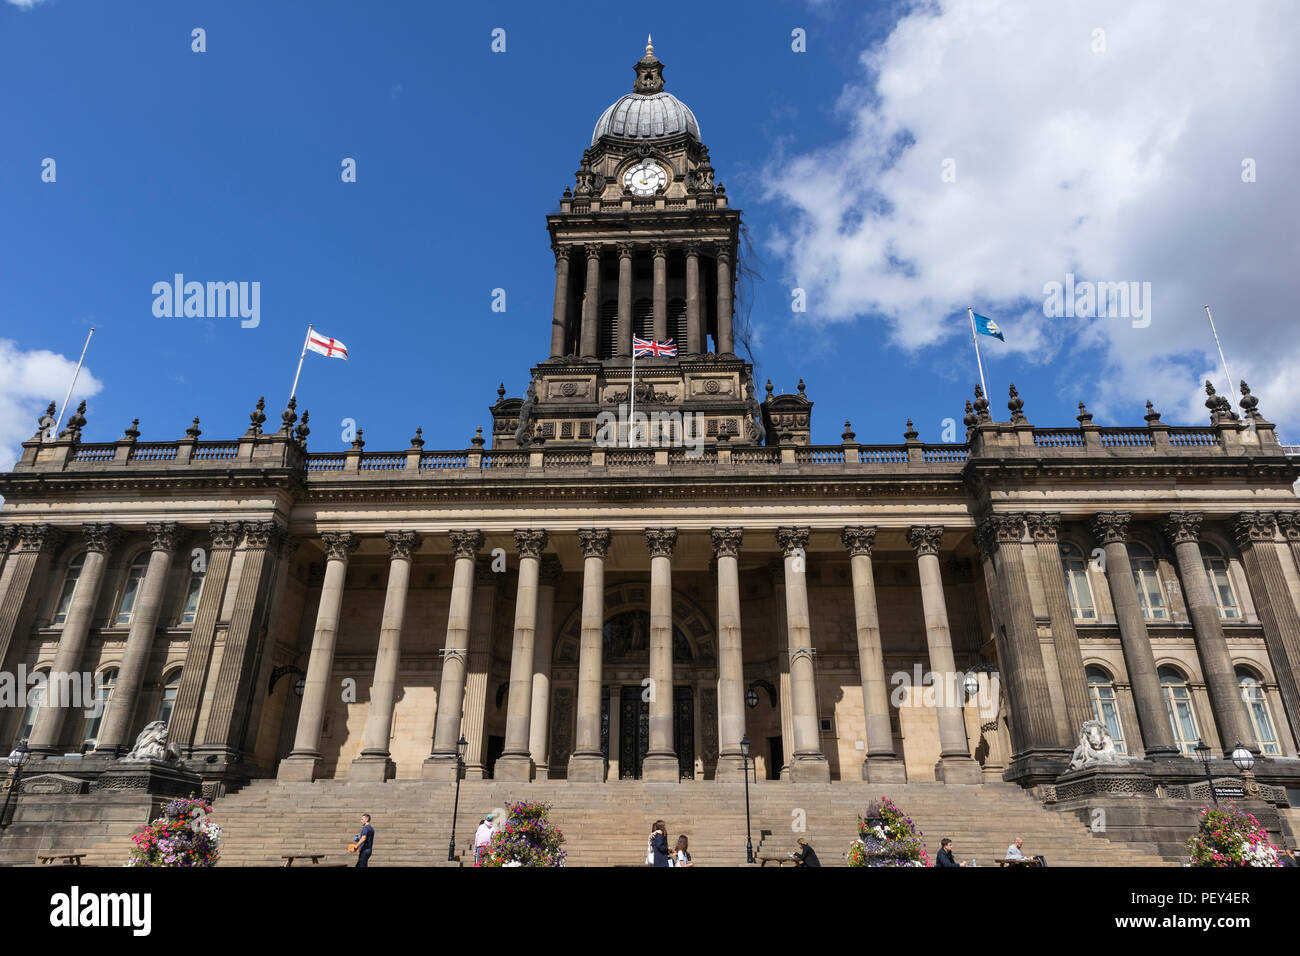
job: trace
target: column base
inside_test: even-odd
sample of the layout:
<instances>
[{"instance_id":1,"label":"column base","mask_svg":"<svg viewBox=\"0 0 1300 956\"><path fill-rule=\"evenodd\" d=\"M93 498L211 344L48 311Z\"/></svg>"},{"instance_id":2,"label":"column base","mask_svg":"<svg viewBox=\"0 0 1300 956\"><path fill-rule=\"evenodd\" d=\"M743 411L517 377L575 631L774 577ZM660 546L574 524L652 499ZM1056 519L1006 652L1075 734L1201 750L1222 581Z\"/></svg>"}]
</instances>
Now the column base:
<instances>
[{"instance_id":1,"label":"column base","mask_svg":"<svg viewBox=\"0 0 1300 956\"><path fill-rule=\"evenodd\" d=\"M570 757L568 769L568 780L574 782L605 782L607 770L607 762L603 754L575 754Z\"/></svg>"},{"instance_id":2,"label":"column base","mask_svg":"<svg viewBox=\"0 0 1300 956\"><path fill-rule=\"evenodd\" d=\"M972 757L942 757L935 765L935 775L936 781L946 784L980 784L984 782L982 768Z\"/></svg>"},{"instance_id":3,"label":"column base","mask_svg":"<svg viewBox=\"0 0 1300 956\"><path fill-rule=\"evenodd\" d=\"M642 768L642 780L648 782L663 782L676 783L680 781L680 766L677 756L673 754L661 755L649 754L643 759Z\"/></svg>"},{"instance_id":4,"label":"column base","mask_svg":"<svg viewBox=\"0 0 1300 956\"><path fill-rule=\"evenodd\" d=\"M862 780L874 783L907 783L907 776L905 762L897 757L887 756L877 756L864 759L862 766Z\"/></svg>"},{"instance_id":5,"label":"column base","mask_svg":"<svg viewBox=\"0 0 1300 956\"><path fill-rule=\"evenodd\" d=\"M809 754L803 755L795 754L789 765L789 779L796 783L830 783L829 763L823 754Z\"/></svg>"},{"instance_id":6,"label":"column base","mask_svg":"<svg viewBox=\"0 0 1300 956\"><path fill-rule=\"evenodd\" d=\"M1184 758L1188 756L1175 746L1154 746L1144 749L1144 759L1149 760L1164 760Z\"/></svg>"},{"instance_id":7,"label":"column base","mask_svg":"<svg viewBox=\"0 0 1300 956\"><path fill-rule=\"evenodd\" d=\"M733 754L720 754L716 765L714 779L719 782L729 782L744 783L743 774L746 768L745 758L739 753Z\"/></svg>"},{"instance_id":8,"label":"column base","mask_svg":"<svg viewBox=\"0 0 1300 956\"><path fill-rule=\"evenodd\" d=\"M529 782L534 779L534 766L530 755L524 754L502 754L495 762L493 775L494 779Z\"/></svg>"},{"instance_id":9,"label":"column base","mask_svg":"<svg viewBox=\"0 0 1300 956\"><path fill-rule=\"evenodd\" d=\"M382 783L395 777L396 771L396 766L387 753L368 754L364 753L353 761L350 767L348 780L356 782Z\"/></svg>"},{"instance_id":10,"label":"column base","mask_svg":"<svg viewBox=\"0 0 1300 956\"><path fill-rule=\"evenodd\" d=\"M457 763L456 754L432 754L423 761L421 773L422 779L440 783L454 783L457 778Z\"/></svg>"},{"instance_id":11,"label":"column base","mask_svg":"<svg viewBox=\"0 0 1300 956\"><path fill-rule=\"evenodd\" d=\"M292 753L282 759L277 770L277 780L284 782L312 782L319 757L316 753Z\"/></svg>"}]
</instances>

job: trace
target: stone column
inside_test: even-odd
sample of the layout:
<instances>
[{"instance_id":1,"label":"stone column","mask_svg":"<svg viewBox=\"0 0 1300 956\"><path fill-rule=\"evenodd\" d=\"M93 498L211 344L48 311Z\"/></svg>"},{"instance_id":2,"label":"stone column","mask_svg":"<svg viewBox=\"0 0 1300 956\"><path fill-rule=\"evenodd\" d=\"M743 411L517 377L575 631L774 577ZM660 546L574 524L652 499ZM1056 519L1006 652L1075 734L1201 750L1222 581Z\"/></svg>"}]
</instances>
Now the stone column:
<instances>
[{"instance_id":1,"label":"stone column","mask_svg":"<svg viewBox=\"0 0 1300 956\"><path fill-rule=\"evenodd\" d=\"M555 358L563 357L565 353L568 317L569 273L571 248L566 246L552 245L556 261L556 272L552 331L550 347L550 357Z\"/></svg>"},{"instance_id":2,"label":"stone column","mask_svg":"<svg viewBox=\"0 0 1300 956\"><path fill-rule=\"evenodd\" d=\"M717 351L719 355L734 353L733 332L732 278L729 249L719 243L716 256L717 260Z\"/></svg>"},{"instance_id":3,"label":"stone column","mask_svg":"<svg viewBox=\"0 0 1300 956\"><path fill-rule=\"evenodd\" d=\"M604 782L607 762L601 750L600 734L604 609L604 561L611 539L610 529L585 528L577 531L584 554L584 573L581 618L575 748L569 762L568 779L575 782Z\"/></svg>"},{"instance_id":4,"label":"stone column","mask_svg":"<svg viewBox=\"0 0 1300 956\"><path fill-rule=\"evenodd\" d=\"M178 745L186 756L190 755L197 740L199 711L208 679L217 624L224 601L233 552L241 536L240 522L212 521L209 526L211 545L206 554L206 568L197 608L187 644L181 679L169 724L169 740Z\"/></svg>"},{"instance_id":5,"label":"stone column","mask_svg":"<svg viewBox=\"0 0 1300 956\"><path fill-rule=\"evenodd\" d=\"M632 351L633 322L632 313L632 292L634 247L632 243L618 243L619 267L618 306L618 332L617 355L621 357L631 357Z\"/></svg>"},{"instance_id":6,"label":"stone column","mask_svg":"<svg viewBox=\"0 0 1300 956\"><path fill-rule=\"evenodd\" d=\"M744 758L740 742L745 735L744 668L738 568L738 556L743 536L743 529L722 527L710 529L714 555L717 563L718 635L718 668L719 758L715 776L718 781L735 781L744 768Z\"/></svg>"},{"instance_id":7,"label":"stone column","mask_svg":"<svg viewBox=\"0 0 1300 956\"><path fill-rule=\"evenodd\" d=\"M321 535L327 559L293 749L278 767L278 778L283 781L311 782L320 754L320 736L326 710L335 686L332 673L338 626L349 558L359 545L359 538L351 532L328 532Z\"/></svg>"},{"instance_id":8,"label":"stone column","mask_svg":"<svg viewBox=\"0 0 1300 956\"><path fill-rule=\"evenodd\" d=\"M1093 719L1087 687L1086 675L1073 614L1066 588L1059 543L1060 514L1051 513L1034 513L1027 516L1029 528L1036 549L1040 575L1045 593L1057 666L1063 690L1067 722L1072 732L1077 733L1085 721Z\"/></svg>"},{"instance_id":9,"label":"stone column","mask_svg":"<svg viewBox=\"0 0 1300 956\"><path fill-rule=\"evenodd\" d=\"M479 559L476 563L475 574L474 613L470 626L462 732L468 743L465 760L465 779L487 779L491 771L488 764L486 725L488 701L488 683L492 666L492 649L496 633L497 596L506 575L493 571L490 559Z\"/></svg>"},{"instance_id":10,"label":"stone column","mask_svg":"<svg viewBox=\"0 0 1300 956\"><path fill-rule=\"evenodd\" d=\"M841 535L842 542L850 554L856 629L866 731L866 751L861 768L861 779L875 783L906 783L906 765L895 754L889 709L889 692L884 662L872 565L872 552L876 527L853 526L844 528Z\"/></svg>"},{"instance_id":11,"label":"stone column","mask_svg":"<svg viewBox=\"0 0 1300 956\"><path fill-rule=\"evenodd\" d=\"M1300 511L1281 511L1274 514L1278 528L1286 542L1298 572L1300 569Z\"/></svg>"},{"instance_id":12,"label":"stone column","mask_svg":"<svg viewBox=\"0 0 1300 956\"><path fill-rule=\"evenodd\" d=\"M140 691L154 646L159 616L173 556L185 534L176 522L148 523L146 528L151 540L151 555L131 617L130 627L112 697L102 721L95 748L96 752L119 756L128 752L134 740L132 732Z\"/></svg>"},{"instance_id":13,"label":"stone column","mask_svg":"<svg viewBox=\"0 0 1300 956\"><path fill-rule=\"evenodd\" d=\"M449 533L454 555L454 567L442 667L432 751L422 767L422 777L451 783L457 776L457 745L461 732L469 638L469 628L473 605L476 557L484 542L483 532L475 531L453 531Z\"/></svg>"},{"instance_id":14,"label":"stone column","mask_svg":"<svg viewBox=\"0 0 1300 956\"><path fill-rule=\"evenodd\" d=\"M1009 628L1008 641L1014 648L1015 669L1001 675L1007 686L1014 721L1023 727L1019 752L1013 753L1013 760L1040 756L1061 759L1067 756L1066 741L1061 740L1056 724L1023 559L1022 544L1026 523L1025 514L990 514L981 521L981 537L991 548L998 586L1002 593L1002 626Z\"/></svg>"},{"instance_id":15,"label":"stone column","mask_svg":"<svg viewBox=\"0 0 1300 956\"><path fill-rule=\"evenodd\" d=\"M1181 756L1174 742L1171 724L1161 693L1156 664L1131 567L1126 546L1130 512L1103 512L1095 515L1092 522L1092 532L1104 549L1106 578L1119 627L1122 647L1147 759L1157 759Z\"/></svg>"},{"instance_id":16,"label":"stone column","mask_svg":"<svg viewBox=\"0 0 1300 956\"><path fill-rule=\"evenodd\" d=\"M547 533L543 530L516 530L514 534L519 554L519 566L504 748L496 763L494 776L501 779L532 781L536 765L530 751L530 730L539 593L539 574L541 554L547 543Z\"/></svg>"},{"instance_id":17,"label":"stone column","mask_svg":"<svg viewBox=\"0 0 1300 956\"><path fill-rule=\"evenodd\" d=\"M1273 670L1294 740L1300 743L1300 618L1286 582L1275 540L1273 513L1266 512L1243 512L1234 517L1231 527L1241 552Z\"/></svg>"},{"instance_id":18,"label":"stone column","mask_svg":"<svg viewBox=\"0 0 1300 956\"><path fill-rule=\"evenodd\" d=\"M685 347L682 351L697 355L705 353L703 312L700 298L699 241L690 241L685 244L686 262L686 306L688 342L682 343Z\"/></svg>"},{"instance_id":19,"label":"stone column","mask_svg":"<svg viewBox=\"0 0 1300 956\"><path fill-rule=\"evenodd\" d=\"M598 341L598 329L600 282L601 248L598 244L589 244L585 247L586 264L585 291L582 306L580 354L585 359L595 359Z\"/></svg>"},{"instance_id":20,"label":"stone column","mask_svg":"<svg viewBox=\"0 0 1300 956\"><path fill-rule=\"evenodd\" d=\"M536 779L548 779L549 769L551 668L554 634L554 608L556 591L563 574L563 569L556 555L543 555L539 571L539 589L531 699L532 703L530 726L529 748L535 767Z\"/></svg>"},{"instance_id":21,"label":"stone column","mask_svg":"<svg viewBox=\"0 0 1300 956\"><path fill-rule=\"evenodd\" d=\"M1163 523L1163 530L1175 553L1180 581L1188 610L1219 736L1223 757L1229 760L1238 742L1258 752L1258 746L1240 690L1220 619L1218 605L1213 593L1200 549L1199 534L1203 515L1199 512L1168 513Z\"/></svg>"},{"instance_id":22,"label":"stone column","mask_svg":"<svg viewBox=\"0 0 1300 956\"><path fill-rule=\"evenodd\" d=\"M947 784L980 783L983 778L979 766L970 755L961 703L951 698L960 691L962 680L957 676L938 556L944 528L940 526L912 526L908 532L908 539L917 557L930 668L935 675L936 708L940 741L940 758L935 767L936 780Z\"/></svg>"},{"instance_id":23,"label":"stone column","mask_svg":"<svg viewBox=\"0 0 1300 956\"><path fill-rule=\"evenodd\" d=\"M663 243L652 244L653 269L653 319L654 337L656 341L664 341L668 338L667 325L667 246Z\"/></svg>"},{"instance_id":24,"label":"stone column","mask_svg":"<svg viewBox=\"0 0 1300 956\"><path fill-rule=\"evenodd\" d=\"M40 592L47 576L54 549L62 538L62 533L48 524L22 524L13 526L8 555L0 575L0 670L14 671L9 662L12 653L22 653L14 636L25 634L35 602L28 600L29 596Z\"/></svg>"},{"instance_id":25,"label":"stone column","mask_svg":"<svg viewBox=\"0 0 1300 956\"><path fill-rule=\"evenodd\" d=\"M672 575L671 561L677 538L677 530L673 528L655 528L644 532L651 559L649 658L651 685L648 750L642 765L643 780L649 781L679 782L680 769L674 744L673 723L673 706L674 686L672 652L673 648Z\"/></svg>"},{"instance_id":26,"label":"stone column","mask_svg":"<svg viewBox=\"0 0 1300 956\"><path fill-rule=\"evenodd\" d=\"M373 679L361 753L352 763L348 779L363 782L383 782L395 776L397 768L392 760L389 747L397 686L402 638L413 558L421 543L421 537L414 531L388 531L384 535L390 551L390 562Z\"/></svg>"},{"instance_id":27,"label":"stone column","mask_svg":"<svg viewBox=\"0 0 1300 956\"><path fill-rule=\"evenodd\" d=\"M816 698L816 688L813 658L815 651L812 642L805 573L810 529L806 527L782 527L777 529L776 536L783 553L788 647L795 751L788 759L791 781L829 782L829 765L821 750Z\"/></svg>"},{"instance_id":28,"label":"stone column","mask_svg":"<svg viewBox=\"0 0 1300 956\"><path fill-rule=\"evenodd\" d=\"M782 742L782 765L774 770L781 779L790 779L791 758L795 750L793 711L793 698L791 684L790 656L787 650L790 643L784 579L784 560L774 559L769 563L768 570L773 588L772 603L772 614L776 633L780 734Z\"/></svg>"},{"instance_id":29,"label":"stone column","mask_svg":"<svg viewBox=\"0 0 1300 956\"><path fill-rule=\"evenodd\" d=\"M83 701L69 700L67 692L72 675L80 673L84 651L103 581L104 573L109 556L121 541L122 533L116 526L106 523L87 523L82 526L86 547L86 555L60 636L47 687L45 704L38 710L28 746L33 753L51 755L60 753L62 732L67 714L90 703L94 688L82 687Z\"/></svg>"}]
</instances>

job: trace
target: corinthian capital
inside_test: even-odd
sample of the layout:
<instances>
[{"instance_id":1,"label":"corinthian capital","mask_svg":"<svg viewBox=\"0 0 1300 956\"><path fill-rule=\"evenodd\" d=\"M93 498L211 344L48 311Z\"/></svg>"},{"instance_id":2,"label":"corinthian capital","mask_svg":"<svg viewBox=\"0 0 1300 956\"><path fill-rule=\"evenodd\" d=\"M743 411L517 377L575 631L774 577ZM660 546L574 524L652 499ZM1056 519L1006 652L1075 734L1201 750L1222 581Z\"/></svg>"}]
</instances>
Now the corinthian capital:
<instances>
[{"instance_id":1,"label":"corinthian capital","mask_svg":"<svg viewBox=\"0 0 1300 956\"><path fill-rule=\"evenodd\" d=\"M454 555L456 559L466 558L473 559L484 544L484 536L480 530L457 530L448 532Z\"/></svg>"},{"instance_id":2,"label":"corinthian capital","mask_svg":"<svg viewBox=\"0 0 1300 956\"><path fill-rule=\"evenodd\" d=\"M578 530L578 537L585 557L595 557L604 558L607 553L611 539L611 531L607 529L584 528Z\"/></svg>"},{"instance_id":3,"label":"corinthian capital","mask_svg":"<svg viewBox=\"0 0 1300 956\"><path fill-rule=\"evenodd\" d=\"M120 529L111 523L86 523L81 527L88 551L109 554L122 539L122 533Z\"/></svg>"},{"instance_id":4,"label":"corinthian capital","mask_svg":"<svg viewBox=\"0 0 1300 956\"><path fill-rule=\"evenodd\" d=\"M1026 516L1030 534L1035 542L1050 542L1054 543L1058 541L1061 521L1061 515L1057 513L1031 513Z\"/></svg>"},{"instance_id":5,"label":"corinthian capital","mask_svg":"<svg viewBox=\"0 0 1300 956\"><path fill-rule=\"evenodd\" d=\"M255 549L278 550L281 539L285 533L283 528L274 521L264 520L262 521L244 522L242 526L244 546L249 549ZM352 543L351 550L355 550L356 545Z\"/></svg>"},{"instance_id":6,"label":"corinthian capital","mask_svg":"<svg viewBox=\"0 0 1300 956\"><path fill-rule=\"evenodd\" d=\"M860 555L871 556L876 532L876 527L858 526L850 526L844 528L841 535L842 542L852 556Z\"/></svg>"},{"instance_id":7,"label":"corinthian capital","mask_svg":"<svg viewBox=\"0 0 1300 956\"><path fill-rule=\"evenodd\" d=\"M787 526L776 529L776 537L785 557L790 557L797 551L806 551L810 535L810 527Z\"/></svg>"},{"instance_id":8,"label":"corinthian capital","mask_svg":"<svg viewBox=\"0 0 1300 956\"><path fill-rule=\"evenodd\" d=\"M918 557L926 555L937 555L939 550L944 530L943 526L927 526L912 526L907 533L907 539Z\"/></svg>"},{"instance_id":9,"label":"corinthian capital","mask_svg":"<svg viewBox=\"0 0 1300 956\"><path fill-rule=\"evenodd\" d=\"M1161 524L1162 529L1170 543L1174 545L1189 542L1197 544L1203 516L1201 512L1188 512L1186 513L1171 513L1165 516Z\"/></svg>"},{"instance_id":10,"label":"corinthian capital","mask_svg":"<svg viewBox=\"0 0 1300 956\"><path fill-rule=\"evenodd\" d=\"M729 557L738 558L743 536L743 529L737 528L722 527L709 529L715 558Z\"/></svg>"},{"instance_id":11,"label":"corinthian capital","mask_svg":"<svg viewBox=\"0 0 1300 956\"><path fill-rule=\"evenodd\" d=\"M233 550L238 543L241 533L241 523L228 521L211 521L209 528L213 549Z\"/></svg>"},{"instance_id":12,"label":"corinthian capital","mask_svg":"<svg viewBox=\"0 0 1300 956\"><path fill-rule=\"evenodd\" d=\"M1300 541L1300 511L1283 511L1277 513L1275 517L1279 528L1285 538L1290 542Z\"/></svg>"},{"instance_id":13,"label":"corinthian capital","mask_svg":"<svg viewBox=\"0 0 1300 956\"><path fill-rule=\"evenodd\" d=\"M676 528L655 528L645 530L647 547L651 557L673 557L678 532Z\"/></svg>"},{"instance_id":14,"label":"corinthian capital","mask_svg":"<svg viewBox=\"0 0 1300 956\"><path fill-rule=\"evenodd\" d=\"M536 529L514 530L514 537L516 542L518 553L521 558L539 558L548 541L548 533L544 530Z\"/></svg>"},{"instance_id":15,"label":"corinthian capital","mask_svg":"<svg viewBox=\"0 0 1300 956\"><path fill-rule=\"evenodd\" d=\"M1092 534L1102 545L1127 542L1129 525L1131 514L1127 512L1101 512L1094 515L1090 523Z\"/></svg>"},{"instance_id":16,"label":"corinthian capital","mask_svg":"<svg viewBox=\"0 0 1300 956\"><path fill-rule=\"evenodd\" d=\"M1256 542L1272 541L1274 537L1274 515L1269 512L1242 512L1235 516L1231 523L1231 529L1239 545L1243 548Z\"/></svg>"},{"instance_id":17,"label":"corinthian capital","mask_svg":"<svg viewBox=\"0 0 1300 956\"><path fill-rule=\"evenodd\" d=\"M346 561L351 553L355 551L360 543L357 535L352 532L326 532L321 535L328 560Z\"/></svg>"},{"instance_id":18,"label":"corinthian capital","mask_svg":"<svg viewBox=\"0 0 1300 956\"><path fill-rule=\"evenodd\" d=\"M390 552L390 559L396 559L411 560L415 551L419 548L422 542L421 536L416 531L402 530L387 531L384 536Z\"/></svg>"},{"instance_id":19,"label":"corinthian capital","mask_svg":"<svg viewBox=\"0 0 1300 956\"><path fill-rule=\"evenodd\" d=\"M182 529L177 522L157 522L146 524L146 530L150 538L152 550L174 553L186 536L188 531Z\"/></svg>"},{"instance_id":20,"label":"corinthian capital","mask_svg":"<svg viewBox=\"0 0 1300 956\"><path fill-rule=\"evenodd\" d=\"M63 533L49 524L21 524L16 527L17 542L13 547L26 551L38 551L52 552L63 538Z\"/></svg>"}]
</instances>

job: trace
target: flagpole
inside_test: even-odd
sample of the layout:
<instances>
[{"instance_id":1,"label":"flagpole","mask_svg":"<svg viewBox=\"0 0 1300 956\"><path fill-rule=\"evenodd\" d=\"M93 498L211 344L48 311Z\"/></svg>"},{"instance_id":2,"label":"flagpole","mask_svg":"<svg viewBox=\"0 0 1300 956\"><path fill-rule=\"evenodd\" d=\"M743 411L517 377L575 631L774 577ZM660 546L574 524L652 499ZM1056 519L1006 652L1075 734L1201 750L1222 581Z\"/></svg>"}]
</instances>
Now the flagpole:
<instances>
[{"instance_id":1,"label":"flagpole","mask_svg":"<svg viewBox=\"0 0 1300 956\"><path fill-rule=\"evenodd\" d=\"M1228 383L1228 394L1231 394L1233 390L1233 380L1228 368L1211 313L1210 308L1208 304L1204 306L1220 357Z\"/></svg>"},{"instance_id":2,"label":"flagpole","mask_svg":"<svg viewBox=\"0 0 1300 956\"><path fill-rule=\"evenodd\" d=\"M968 306L968 313L970 320L973 344L975 349L981 382L981 387L987 399L988 391L984 375L973 315L973 309Z\"/></svg>"},{"instance_id":3,"label":"flagpole","mask_svg":"<svg viewBox=\"0 0 1300 956\"><path fill-rule=\"evenodd\" d=\"M633 438L635 426L634 412L635 402L635 362L637 350L634 342L632 351L631 382L629 394L629 399L628 448L634 447L633 442Z\"/></svg>"},{"instance_id":4,"label":"flagpole","mask_svg":"<svg viewBox=\"0 0 1300 956\"><path fill-rule=\"evenodd\" d=\"M312 325L309 324L307 335L305 339L291 389L289 400L292 402L296 394L296 387L298 383L302 366L312 330Z\"/></svg>"},{"instance_id":5,"label":"flagpole","mask_svg":"<svg viewBox=\"0 0 1300 956\"><path fill-rule=\"evenodd\" d=\"M95 330L94 327L91 327L86 340L73 377L63 403L59 411L58 418L54 426L54 432L56 437L63 417L66 412L66 408L70 399L85 358L91 338Z\"/></svg>"}]
</instances>

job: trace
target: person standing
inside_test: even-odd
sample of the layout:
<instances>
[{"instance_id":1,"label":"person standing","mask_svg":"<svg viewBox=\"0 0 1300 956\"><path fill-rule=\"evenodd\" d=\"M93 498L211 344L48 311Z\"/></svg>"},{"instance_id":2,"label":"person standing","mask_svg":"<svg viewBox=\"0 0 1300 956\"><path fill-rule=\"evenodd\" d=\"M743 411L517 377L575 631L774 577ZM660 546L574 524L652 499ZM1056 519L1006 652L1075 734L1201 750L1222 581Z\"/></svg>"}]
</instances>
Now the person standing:
<instances>
[{"instance_id":1,"label":"person standing","mask_svg":"<svg viewBox=\"0 0 1300 956\"><path fill-rule=\"evenodd\" d=\"M476 831L474 851L475 857L474 861L476 866L480 865L495 832L493 824L494 814L489 813L480 823Z\"/></svg>"},{"instance_id":2,"label":"person standing","mask_svg":"<svg viewBox=\"0 0 1300 956\"><path fill-rule=\"evenodd\" d=\"M688 848L688 839L686 835L682 835L678 838L673 855L673 865L677 867L689 867L694 866Z\"/></svg>"},{"instance_id":3,"label":"person standing","mask_svg":"<svg viewBox=\"0 0 1300 956\"><path fill-rule=\"evenodd\" d=\"M360 830L353 842L357 845L358 858L355 865L359 868L368 867L368 862L372 853L375 831L371 824L371 815L364 812L360 817L362 825Z\"/></svg>"},{"instance_id":4,"label":"person standing","mask_svg":"<svg viewBox=\"0 0 1300 956\"><path fill-rule=\"evenodd\" d=\"M955 859L953 851L953 841L949 838L943 838L941 842L941 849L936 857L935 867L964 867L968 864L964 861L958 863Z\"/></svg>"},{"instance_id":5,"label":"person standing","mask_svg":"<svg viewBox=\"0 0 1300 956\"><path fill-rule=\"evenodd\" d=\"M666 823L662 820L657 820L652 826L652 830L649 836L649 849L648 858L654 867L667 867L671 865L666 835Z\"/></svg>"}]
</instances>

